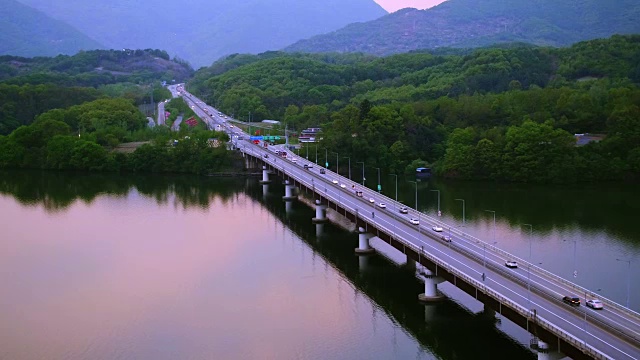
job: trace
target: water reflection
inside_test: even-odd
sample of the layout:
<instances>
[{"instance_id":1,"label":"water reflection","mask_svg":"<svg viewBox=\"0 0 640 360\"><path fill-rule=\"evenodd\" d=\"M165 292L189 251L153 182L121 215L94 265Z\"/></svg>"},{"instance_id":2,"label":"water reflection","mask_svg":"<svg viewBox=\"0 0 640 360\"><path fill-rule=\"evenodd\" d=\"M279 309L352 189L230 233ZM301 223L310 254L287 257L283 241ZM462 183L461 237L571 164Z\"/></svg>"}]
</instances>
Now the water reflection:
<instances>
[{"instance_id":1,"label":"water reflection","mask_svg":"<svg viewBox=\"0 0 640 360\"><path fill-rule=\"evenodd\" d=\"M323 257L354 285L354 298L363 293L377 304L376 308L382 311L406 331L416 338L425 349L444 359L477 358L478 354L485 354L491 358L515 358L522 359L535 357L532 353L521 346L495 326L497 320L492 316L488 316L482 312L475 315L454 302L448 301L438 304L425 306L416 301L418 293L422 292L424 285L416 280L411 271L393 265L379 256L356 256L353 249L357 244L357 234L338 229L331 223L325 224L323 237L318 240L315 235L316 226L311 221L315 214L313 210L298 202L291 203L292 212L279 200L261 202L306 243L313 251ZM249 194L255 198L261 198L261 191L257 185L248 188ZM284 193L284 186L271 188L275 194Z\"/></svg>"},{"instance_id":2,"label":"water reflection","mask_svg":"<svg viewBox=\"0 0 640 360\"><path fill-rule=\"evenodd\" d=\"M41 205L49 212L56 212L63 211L79 200L90 205L99 195L108 195L112 198L123 198L128 196L134 189L140 194L155 200L155 204L162 205L168 204L171 197L173 205L184 209L191 207L208 208L214 199L220 199L225 203L231 199L238 191L237 180L228 178L218 178L181 175L147 175L127 174L127 176L83 173L36 171L1 171L0 176L0 193L10 195L17 199L21 203L27 205Z\"/></svg>"}]
</instances>

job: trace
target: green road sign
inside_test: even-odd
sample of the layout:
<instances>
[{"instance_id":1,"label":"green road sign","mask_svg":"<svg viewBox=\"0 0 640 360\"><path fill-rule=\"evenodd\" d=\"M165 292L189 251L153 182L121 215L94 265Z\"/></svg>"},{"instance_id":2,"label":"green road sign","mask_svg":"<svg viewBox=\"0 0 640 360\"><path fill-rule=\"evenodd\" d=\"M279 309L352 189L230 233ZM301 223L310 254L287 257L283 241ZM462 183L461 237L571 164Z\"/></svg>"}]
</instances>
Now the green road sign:
<instances>
[{"instance_id":1,"label":"green road sign","mask_svg":"<svg viewBox=\"0 0 640 360\"><path fill-rule=\"evenodd\" d=\"M275 140L280 140L280 136L275 136Z\"/></svg>"},{"instance_id":2,"label":"green road sign","mask_svg":"<svg viewBox=\"0 0 640 360\"><path fill-rule=\"evenodd\" d=\"M381 191L381 186L379 183L377 186L377 190L380 191Z\"/></svg>"},{"instance_id":3,"label":"green road sign","mask_svg":"<svg viewBox=\"0 0 640 360\"><path fill-rule=\"evenodd\" d=\"M327 162L325 162L325 167L328 168L329 167L329 163Z\"/></svg>"}]
</instances>

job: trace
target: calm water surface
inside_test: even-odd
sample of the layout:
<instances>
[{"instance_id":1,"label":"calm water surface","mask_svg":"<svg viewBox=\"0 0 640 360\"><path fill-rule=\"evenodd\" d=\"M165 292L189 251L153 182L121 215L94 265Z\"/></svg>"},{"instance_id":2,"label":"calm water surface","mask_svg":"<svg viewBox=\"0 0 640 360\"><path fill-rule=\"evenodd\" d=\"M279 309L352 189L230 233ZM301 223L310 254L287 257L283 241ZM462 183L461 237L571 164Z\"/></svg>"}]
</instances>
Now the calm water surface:
<instances>
[{"instance_id":1,"label":"calm water surface","mask_svg":"<svg viewBox=\"0 0 640 360\"><path fill-rule=\"evenodd\" d=\"M465 297L455 298L434 306L421 306L415 299L423 287L409 272L378 256L359 258L352 253L358 237L328 224L319 230L309 221L315 212L296 202L286 212L282 186L273 183L265 194L255 179L218 179L193 177L111 176L30 172L0 173L0 214L4 230L0 245L0 359L418 359L535 358L526 346L530 336L507 320L496 318ZM634 259L639 243L634 219L607 220L602 227L582 219L591 218L590 210L562 203L540 214L524 205L507 210L510 203L524 201L510 192L467 185L421 184L420 191L433 196L428 187L437 185L442 192L441 206L446 220L462 226L454 198L467 197L466 229L475 235L493 237L493 220L469 199L487 201L497 211L496 238L507 250L527 256L530 237L535 260L572 275L575 261L580 265L577 281L587 277L617 300L625 301L627 265L614 258ZM638 213L632 194L624 191L611 200L597 199L597 207L611 209L625 204ZM535 222L533 236L518 226L520 222ZM631 286L631 302L637 307L640 286ZM597 261L607 261L599 277ZM630 278L632 285L640 283L637 272ZM425 198L423 212L434 211ZM524 197L536 195L526 191ZM631 261L632 270L639 265Z\"/></svg>"}]
</instances>

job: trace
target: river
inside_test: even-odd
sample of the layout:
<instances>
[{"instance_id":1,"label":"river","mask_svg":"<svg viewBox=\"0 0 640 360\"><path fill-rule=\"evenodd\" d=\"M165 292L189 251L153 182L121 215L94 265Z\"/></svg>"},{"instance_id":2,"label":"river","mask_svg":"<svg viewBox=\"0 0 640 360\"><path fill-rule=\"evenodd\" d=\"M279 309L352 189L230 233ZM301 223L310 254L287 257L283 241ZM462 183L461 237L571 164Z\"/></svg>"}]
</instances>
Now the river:
<instances>
[{"instance_id":1,"label":"river","mask_svg":"<svg viewBox=\"0 0 640 360\"><path fill-rule=\"evenodd\" d=\"M536 358L528 348L529 335L505 319L483 311L481 306L445 284L440 285L452 298L436 305L423 306L415 300L423 287L410 272L377 255L359 259L353 252L358 237L328 223L319 231L311 222L314 211L295 201L288 212L282 200L283 186L275 182L265 194L256 179L224 179L189 176L124 176L18 171L0 173L0 213L4 229L0 245L0 359L417 359ZM638 212L638 193L632 188L547 188L520 186L500 187L490 183L419 183L421 210L433 216L438 212L434 189L440 190L443 219L478 237L497 240L497 245L526 258L531 247L533 261L617 301L625 302L629 283L631 308L640 309L640 275L637 258L640 238L634 227ZM412 187L401 187L401 197L413 200ZM465 219L462 223L462 202L454 199L465 199ZM495 228L492 213L483 210L497 211Z\"/></svg>"}]
</instances>

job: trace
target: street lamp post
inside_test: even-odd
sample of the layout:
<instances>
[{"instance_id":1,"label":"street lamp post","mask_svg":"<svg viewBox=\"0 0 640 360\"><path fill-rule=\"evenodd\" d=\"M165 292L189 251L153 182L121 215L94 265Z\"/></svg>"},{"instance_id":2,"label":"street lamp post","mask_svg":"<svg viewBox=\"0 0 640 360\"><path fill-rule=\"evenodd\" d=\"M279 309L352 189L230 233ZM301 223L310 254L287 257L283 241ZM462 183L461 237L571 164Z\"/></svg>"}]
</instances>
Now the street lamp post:
<instances>
[{"instance_id":1,"label":"street lamp post","mask_svg":"<svg viewBox=\"0 0 640 360\"><path fill-rule=\"evenodd\" d=\"M319 144L315 143L315 162L317 166L318 162L318 147L317 145Z\"/></svg>"},{"instance_id":2,"label":"street lamp post","mask_svg":"<svg viewBox=\"0 0 640 360\"><path fill-rule=\"evenodd\" d=\"M441 215L440 206L440 191L438 190L431 190L429 191L436 192L437 192L438 198L438 217L442 216Z\"/></svg>"},{"instance_id":3,"label":"street lamp post","mask_svg":"<svg viewBox=\"0 0 640 360\"><path fill-rule=\"evenodd\" d=\"M626 262L628 263L627 280L627 292L626 303L626 307L629 308L630 296L630 274L631 274L630 270L631 264L631 260L617 259L615 261Z\"/></svg>"},{"instance_id":4,"label":"street lamp post","mask_svg":"<svg viewBox=\"0 0 640 360\"><path fill-rule=\"evenodd\" d=\"M336 154L336 174L340 175L339 174L339 154L336 152L331 152Z\"/></svg>"},{"instance_id":5,"label":"street lamp post","mask_svg":"<svg viewBox=\"0 0 640 360\"><path fill-rule=\"evenodd\" d=\"M350 157L343 157L348 159L348 171L349 169L348 176L351 181L351 172L350 161Z\"/></svg>"},{"instance_id":6,"label":"street lamp post","mask_svg":"<svg viewBox=\"0 0 640 360\"><path fill-rule=\"evenodd\" d=\"M495 221L495 211L491 210L484 210L484 211L493 213L493 225L494 223L493 230L493 238L492 242L495 246L496 241L495 240L495 234L496 230ZM485 277L486 271L486 241L484 245L483 265L484 269L483 276L483 282Z\"/></svg>"},{"instance_id":7,"label":"street lamp post","mask_svg":"<svg viewBox=\"0 0 640 360\"><path fill-rule=\"evenodd\" d=\"M530 287L530 269L532 253L531 249L532 239L532 225L530 224L521 224L524 226L528 226L530 231L529 234L529 259L527 269L528 269L527 274L527 278L528 298L528 309L531 310L531 305L530 296L531 292Z\"/></svg>"},{"instance_id":8,"label":"street lamp post","mask_svg":"<svg viewBox=\"0 0 640 360\"><path fill-rule=\"evenodd\" d=\"M398 175L396 174L389 174L390 176L394 176L395 178L395 200L397 204L398 198L398 190L397 185Z\"/></svg>"},{"instance_id":9,"label":"street lamp post","mask_svg":"<svg viewBox=\"0 0 640 360\"><path fill-rule=\"evenodd\" d=\"M325 148L325 167L328 168L328 150L329 149Z\"/></svg>"},{"instance_id":10,"label":"street lamp post","mask_svg":"<svg viewBox=\"0 0 640 360\"><path fill-rule=\"evenodd\" d=\"M419 218L418 219L418 224L419 222L420 224L420 216L421 212L418 209L418 185L417 181L407 181L414 184L415 186L415 208L418 213ZM421 234L421 225L419 224L418 226L419 231Z\"/></svg>"},{"instance_id":11,"label":"street lamp post","mask_svg":"<svg viewBox=\"0 0 640 360\"><path fill-rule=\"evenodd\" d=\"M454 199L457 201L461 201L463 205L463 227L465 224L465 200L463 199Z\"/></svg>"},{"instance_id":12,"label":"street lamp post","mask_svg":"<svg viewBox=\"0 0 640 360\"><path fill-rule=\"evenodd\" d=\"M378 192L381 193L381 189L380 176L380 168L376 168L378 172Z\"/></svg>"},{"instance_id":13,"label":"street lamp post","mask_svg":"<svg viewBox=\"0 0 640 360\"><path fill-rule=\"evenodd\" d=\"M359 164L361 163L362 165L362 186L366 185L365 184L365 162L356 162Z\"/></svg>"}]
</instances>

